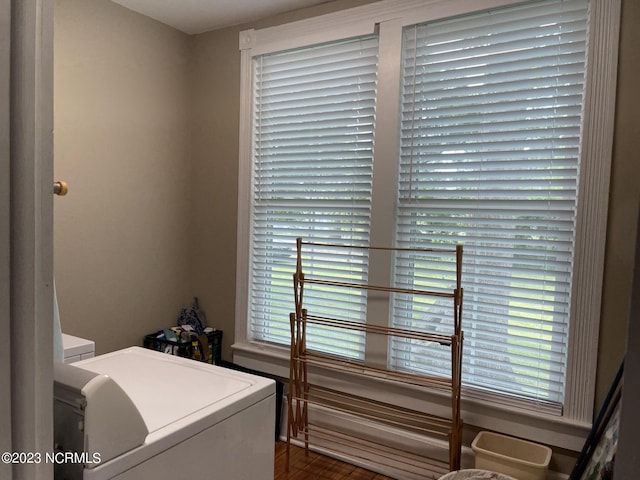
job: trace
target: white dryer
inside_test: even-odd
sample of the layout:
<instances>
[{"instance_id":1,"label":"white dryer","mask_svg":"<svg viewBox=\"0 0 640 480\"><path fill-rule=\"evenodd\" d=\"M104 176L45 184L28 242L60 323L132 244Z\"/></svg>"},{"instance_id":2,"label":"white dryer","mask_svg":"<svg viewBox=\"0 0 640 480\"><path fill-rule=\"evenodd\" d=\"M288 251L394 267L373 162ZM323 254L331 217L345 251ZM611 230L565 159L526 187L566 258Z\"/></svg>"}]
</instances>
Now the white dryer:
<instances>
[{"instance_id":1,"label":"white dryer","mask_svg":"<svg viewBox=\"0 0 640 480\"><path fill-rule=\"evenodd\" d=\"M167 480L199 478L233 480L273 480L274 458L275 384L273 380L137 347L133 347L67 365L55 364L55 384L54 433L58 458L63 460L54 466L56 480L131 480L150 479Z\"/></svg>"}]
</instances>

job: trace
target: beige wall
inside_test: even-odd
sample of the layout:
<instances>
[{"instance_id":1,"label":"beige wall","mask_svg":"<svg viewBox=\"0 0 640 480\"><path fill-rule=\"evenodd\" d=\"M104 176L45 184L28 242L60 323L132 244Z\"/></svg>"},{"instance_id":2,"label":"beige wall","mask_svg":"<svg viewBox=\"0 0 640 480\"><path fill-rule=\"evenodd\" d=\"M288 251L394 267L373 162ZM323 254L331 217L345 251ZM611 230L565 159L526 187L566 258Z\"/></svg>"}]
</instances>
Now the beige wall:
<instances>
[{"instance_id":1,"label":"beige wall","mask_svg":"<svg viewBox=\"0 0 640 480\"><path fill-rule=\"evenodd\" d=\"M233 341L235 308L236 225L237 209L239 99L239 57L233 49L237 51L238 35L236 29L226 29L211 34L195 37L193 41L192 60L191 106L192 110L192 164L191 175L192 195L191 222L195 233L191 240L191 273L195 293L207 315L207 323L223 331L223 359L232 360L230 345Z\"/></svg>"},{"instance_id":2,"label":"beige wall","mask_svg":"<svg viewBox=\"0 0 640 480\"><path fill-rule=\"evenodd\" d=\"M70 188L69 195L55 198L55 274L63 332L95 339L98 353L141 343L144 334L174 323L181 307L190 300L189 279L189 164L190 152L188 98L189 93L188 36L105 0L55 0L54 126L54 178L68 181Z\"/></svg>"}]
</instances>

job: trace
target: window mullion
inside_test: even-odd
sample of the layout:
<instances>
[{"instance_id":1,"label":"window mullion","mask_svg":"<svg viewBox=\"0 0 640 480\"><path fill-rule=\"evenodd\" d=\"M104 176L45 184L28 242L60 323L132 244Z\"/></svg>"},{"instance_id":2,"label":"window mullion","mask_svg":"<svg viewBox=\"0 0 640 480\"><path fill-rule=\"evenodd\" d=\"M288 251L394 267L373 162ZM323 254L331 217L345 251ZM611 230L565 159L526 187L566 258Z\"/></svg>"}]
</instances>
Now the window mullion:
<instances>
[{"instance_id":1,"label":"window mullion","mask_svg":"<svg viewBox=\"0 0 640 480\"><path fill-rule=\"evenodd\" d=\"M379 26L379 46L378 97L376 111L376 129L374 141L374 151L370 241L372 246L392 246L394 242L395 192L397 169L396 157L398 141L397 114L399 110L400 64L397 59L401 57L402 41L402 23L398 20L382 22ZM370 253L369 270L369 283L376 285L391 285L391 254L387 251L373 249ZM374 325L387 326L389 322L390 300L388 293L369 292L367 310L367 322ZM367 334L364 359L370 365L387 367L388 340L384 335Z\"/></svg>"}]
</instances>

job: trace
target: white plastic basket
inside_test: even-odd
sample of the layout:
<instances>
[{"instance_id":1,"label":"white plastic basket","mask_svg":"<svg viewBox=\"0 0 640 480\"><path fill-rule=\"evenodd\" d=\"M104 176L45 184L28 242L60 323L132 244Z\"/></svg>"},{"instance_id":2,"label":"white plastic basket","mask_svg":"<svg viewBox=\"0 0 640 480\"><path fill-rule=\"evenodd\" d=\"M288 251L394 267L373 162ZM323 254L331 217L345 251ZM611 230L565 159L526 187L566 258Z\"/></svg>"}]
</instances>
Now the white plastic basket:
<instances>
[{"instance_id":1,"label":"white plastic basket","mask_svg":"<svg viewBox=\"0 0 640 480\"><path fill-rule=\"evenodd\" d=\"M513 477L518 480L545 480L552 452L549 447L511 437L490 432L480 432L472 443L472 448L475 454L475 468L502 473Z\"/></svg>"}]
</instances>

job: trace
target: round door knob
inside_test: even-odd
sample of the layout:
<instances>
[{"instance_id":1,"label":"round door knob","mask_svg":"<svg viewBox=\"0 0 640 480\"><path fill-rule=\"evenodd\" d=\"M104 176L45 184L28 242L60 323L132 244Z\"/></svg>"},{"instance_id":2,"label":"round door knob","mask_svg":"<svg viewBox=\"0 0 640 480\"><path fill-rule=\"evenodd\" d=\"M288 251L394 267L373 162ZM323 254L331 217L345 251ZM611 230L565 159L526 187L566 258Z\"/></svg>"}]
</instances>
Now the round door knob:
<instances>
[{"instance_id":1,"label":"round door knob","mask_svg":"<svg viewBox=\"0 0 640 480\"><path fill-rule=\"evenodd\" d=\"M54 182L54 184L53 188L54 194L62 196L66 195L68 192L68 185L66 182L62 181L56 181L58 182Z\"/></svg>"}]
</instances>

